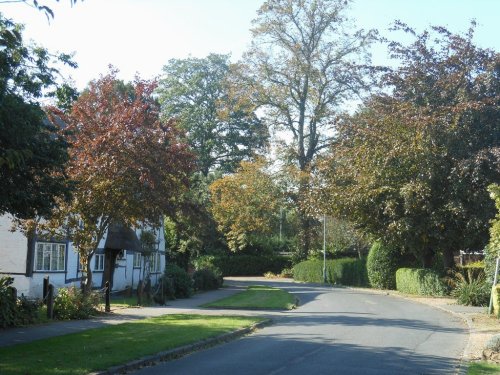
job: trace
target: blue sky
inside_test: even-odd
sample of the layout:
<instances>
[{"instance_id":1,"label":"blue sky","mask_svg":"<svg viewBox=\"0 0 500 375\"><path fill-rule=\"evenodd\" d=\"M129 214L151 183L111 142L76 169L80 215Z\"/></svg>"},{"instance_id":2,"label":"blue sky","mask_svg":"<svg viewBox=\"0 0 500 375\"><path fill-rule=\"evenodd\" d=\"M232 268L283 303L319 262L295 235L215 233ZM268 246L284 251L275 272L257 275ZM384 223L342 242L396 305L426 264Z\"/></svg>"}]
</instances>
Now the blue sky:
<instances>
[{"instance_id":1,"label":"blue sky","mask_svg":"<svg viewBox=\"0 0 500 375\"><path fill-rule=\"evenodd\" d=\"M144 78L151 78L160 74L162 66L171 58L202 57L211 52L232 54L234 60L239 59L249 43L251 22L263 0L84 0L71 7L68 0L38 0L54 8L55 18L49 24L42 14L23 4L0 4L0 11L7 17L26 25L25 36L53 51L76 52L75 59L81 66L70 74L80 89L90 80L107 71L107 65L112 64L120 70L122 79L131 80L137 71ZM400 19L420 31L431 25L443 25L455 32L465 32L473 18L478 22L476 41L480 46L500 50L500 28L499 24L500 0L357 0L352 4L350 13L359 28L378 28L383 35L388 35L387 28L394 19ZM374 57L381 62L385 53L383 49L374 50Z\"/></svg>"}]
</instances>

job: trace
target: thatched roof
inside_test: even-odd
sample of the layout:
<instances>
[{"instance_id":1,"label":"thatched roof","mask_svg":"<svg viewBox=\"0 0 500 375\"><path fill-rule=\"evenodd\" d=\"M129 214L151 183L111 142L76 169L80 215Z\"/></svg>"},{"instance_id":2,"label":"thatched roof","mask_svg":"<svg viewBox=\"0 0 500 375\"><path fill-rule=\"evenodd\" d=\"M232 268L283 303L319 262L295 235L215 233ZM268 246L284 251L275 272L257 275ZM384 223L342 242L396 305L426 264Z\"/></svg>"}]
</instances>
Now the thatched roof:
<instances>
[{"instance_id":1,"label":"thatched roof","mask_svg":"<svg viewBox=\"0 0 500 375\"><path fill-rule=\"evenodd\" d=\"M109 228L105 244L105 248L117 250L129 250L142 253L143 251L141 243L136 234L132 229L124 226L120 224L112 224Z\"/></svg>"}]
</instances>

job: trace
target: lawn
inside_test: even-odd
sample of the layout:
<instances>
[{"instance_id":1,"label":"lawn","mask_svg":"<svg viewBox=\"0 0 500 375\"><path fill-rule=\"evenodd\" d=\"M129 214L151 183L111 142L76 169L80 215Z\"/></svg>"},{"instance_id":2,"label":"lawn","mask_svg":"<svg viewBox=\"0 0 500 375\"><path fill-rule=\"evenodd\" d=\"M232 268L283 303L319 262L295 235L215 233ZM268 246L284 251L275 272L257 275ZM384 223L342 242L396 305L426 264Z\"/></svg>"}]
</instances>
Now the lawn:
<instances>
[{"instance_id":1,"label":"lawn","mask_svg":"<svg viewBox=\"0 0 500 375\"><path fill-rule=\"evenodd\" d=\"M229 297L207 304L202 307L238 309L240 308L263 309L282 309L280 310L292 309L296 307L296 298L291 294L281 289L262 286L249 286L247 290Z\"/></svg>"},{"instance_id":2,"label":"lawn","mask_svg":"<svg viewBox=\"0 0 500 375\"><path fill-rule=\"evenodd\" d=\"M137 296L132 296L128 297L122 296L115 296L110 299L110 305L113 307L137 307ZM148 304L145 298L144 298L141 306L152 306L155 304L152 302Z\"/></svg>"},{"instance_id":3,"label":"lawn","mask_svg":"<svg viewBox=\"0 0 500 375\"><path fill-rule=\"evenodd\" d=\"M470 364L468 370L467 374L470 375L487 375L500 374L500 365L497 365L485 362L476 362Z\"/></svg>"},{"instance_id":4,"label":"lawn","mask_svg":"<svg viewBox=\"0 0 500 375\"><path fill-rule=\"evenodd\" d=\"M103 328L88 330L80 333L61 336L13 346L0 348L0 375L23 374L37 375L86 374L92 371L103 370L112 366L123 364L135 359L192 343L252 325L263 320L258 318L226 316L179 315L167 315Z\"/></svg>"}]
</instances>

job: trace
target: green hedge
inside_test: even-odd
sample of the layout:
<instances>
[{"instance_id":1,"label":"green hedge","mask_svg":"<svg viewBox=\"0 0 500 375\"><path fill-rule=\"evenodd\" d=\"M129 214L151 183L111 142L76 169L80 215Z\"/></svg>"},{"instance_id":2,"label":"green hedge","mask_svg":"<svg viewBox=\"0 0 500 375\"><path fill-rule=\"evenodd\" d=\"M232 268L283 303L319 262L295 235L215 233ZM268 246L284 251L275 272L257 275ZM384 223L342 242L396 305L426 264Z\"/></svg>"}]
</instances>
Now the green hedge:
<instances>
[{"instance_id":1,"label":"green hedge","mask_svg":"<svg viewBox=\"0 0 500 375\"><path fill-rule=\"evenodd\" d=\"M223 276L261 276L268 272L279 274L283 269L291 267L291 259L285 256L273 255L258 256L256 255L235 255L231 256L202 256L193 261L193 264L196 270L217 268L222 272Z\"/></svg>"},{"instance_id":2,"label":"green hedge","mask_svg":"<svg viewBox=\"0 0 500 375\"><path fill-rule=\"evenodd\" d=\"M387 246L378 241L372 245L372 246L369 252L367 260L367 271L370 284L372 287L380 289L396 289L396 284L395 273L400 265L398 263L401 256L399 250L393 247Z\"/></svg>"},{"instance_id":3,"label":"green hedge","mask_svg":"<svg viewBox=\"0 0 500 375\"><path fill-rule=\"evenodd\" d=\"M366 270L366 262L364 259L342 258L343 259L328 260L326 263L326 275L327 283L354 286L368 286L368 278ZM297 264L293 268L293 275L295 280L299 281L321 283L323 282L323 260L308 260Z\"/></svg>"},{"instance_id":4,"label":"green hedge","mask_svg":"<svg viewBox=\"0 0 500 375\"><path fill-rule=\"evenodd\" d=\"M404 293L422 295L442 296L447 294L447 286L441 279L440 275L436 271L429 269L401 268L396 271L396 286L397 290Z\"/></svg>"}]
</instances>

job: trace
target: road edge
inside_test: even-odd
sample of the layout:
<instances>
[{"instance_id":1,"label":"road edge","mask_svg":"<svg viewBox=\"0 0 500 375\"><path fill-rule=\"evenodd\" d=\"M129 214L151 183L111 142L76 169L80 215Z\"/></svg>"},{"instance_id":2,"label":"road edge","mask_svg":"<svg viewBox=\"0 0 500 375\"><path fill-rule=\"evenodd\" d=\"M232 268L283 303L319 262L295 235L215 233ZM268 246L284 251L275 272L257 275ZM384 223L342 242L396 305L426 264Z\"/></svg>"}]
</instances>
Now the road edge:
<instances>
[{"instance_id":1,"label":"road edge","mask_svg":"<svg viewBox=\"0 0 500 375\"><path fill-rule=\"evenodd\" d=\"M110 375L121 374L144 367L158 364L160 362L164 362L180 358L186 355L237 339L273 323L273 319L268 318L258 323L256 323L248 327L203 340L197 342L144 357L124 364L111 367L105 370L97 371L89 373L88 375Z\"/></svg>"}]
</instances>

